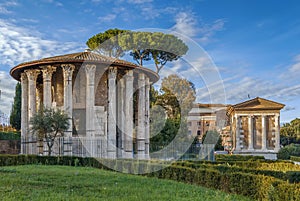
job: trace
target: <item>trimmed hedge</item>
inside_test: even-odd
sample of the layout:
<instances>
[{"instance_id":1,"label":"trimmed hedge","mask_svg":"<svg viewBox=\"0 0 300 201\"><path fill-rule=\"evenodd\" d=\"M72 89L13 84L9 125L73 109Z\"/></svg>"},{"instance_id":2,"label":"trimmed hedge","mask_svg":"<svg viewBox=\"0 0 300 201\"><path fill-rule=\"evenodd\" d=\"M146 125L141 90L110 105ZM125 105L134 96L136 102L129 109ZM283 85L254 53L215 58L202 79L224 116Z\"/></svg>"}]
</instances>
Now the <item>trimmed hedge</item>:
<instances>
[{"instance_id":1,"label":"trimmed hedge","mask_svg":"<svg viewBox=\"0 0 300 201\"><path fill-rule=\"evenodd\" d=\"M190 167L186 167L193 165L192 161L174 163L168 166L167 164L150 161L118 160L114 160L104 159L98 160L94 158L85 158L66 156L59 157L28 155L0 155L0 166L34 164L58 165L79 166L88 166L108 170L108 167L112 167L117 170L121 170L133 174L139 174L147 170L151 173L142 174L151 177L155 177L204 186L210 188L218 189L226 192L244 195L257 200L291 200L300 201L300 184L291 184L286 181L280 180L273 177L259 174L240 172L230 171L230 169L225 170L224 165L226 163L220 164L194 162L194 166L198 168Z\"/></svg>"},{"instance_id":2,"label":"trimmed hedge","mask_svg":"<svg viewBox=\"0 0 300 201\"><path fill-rule=\"evenodd\" d=\"M245 155L232 154L234 155L224 154L219 154L215 155L216 162L217 161L232 161L230 162L235 161L254 161L259 160L257 161L263 160L264 162L265 158L262 156Z\"/></svg>"},{"instance_id":3,"label":"trimmed hedge","mask_svg":"<svg viewBox=\"0 0 300 201\"><path fill-rule=\"evenodd\" d=\"M294 156L290 156L290 159L293 161L300 162L300 157Z\"/></svg>"},{"instance_id":4,"label":"trimmed hedge","mask_svg":"<svg viewBox=\"0 0 300 201\"><path fill-rule=\"evenodd\" d=\"M0 132L0 140L20 140L21 138L21 136L20 132Z\"/></svg>"}]
</instances>

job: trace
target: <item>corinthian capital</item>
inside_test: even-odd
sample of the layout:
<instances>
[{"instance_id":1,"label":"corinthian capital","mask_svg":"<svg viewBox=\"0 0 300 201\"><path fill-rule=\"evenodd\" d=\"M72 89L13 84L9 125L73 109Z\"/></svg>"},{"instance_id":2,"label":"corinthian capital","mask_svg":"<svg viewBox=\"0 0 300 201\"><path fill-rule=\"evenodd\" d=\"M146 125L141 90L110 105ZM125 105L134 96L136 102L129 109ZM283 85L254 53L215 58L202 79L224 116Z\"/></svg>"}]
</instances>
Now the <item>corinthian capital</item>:
<instances>
[{"instance_id":1,"label":"corinthian capital","mask_svg":"<svg viewBox=\"0 0 300 201\"><path fill-rule=\"evenodd\" d=\"M38 75L40 74L40 70L36 69L29 69L24 71L26 74L29 81L36 81Z\"/></svg>"}]
</instances>

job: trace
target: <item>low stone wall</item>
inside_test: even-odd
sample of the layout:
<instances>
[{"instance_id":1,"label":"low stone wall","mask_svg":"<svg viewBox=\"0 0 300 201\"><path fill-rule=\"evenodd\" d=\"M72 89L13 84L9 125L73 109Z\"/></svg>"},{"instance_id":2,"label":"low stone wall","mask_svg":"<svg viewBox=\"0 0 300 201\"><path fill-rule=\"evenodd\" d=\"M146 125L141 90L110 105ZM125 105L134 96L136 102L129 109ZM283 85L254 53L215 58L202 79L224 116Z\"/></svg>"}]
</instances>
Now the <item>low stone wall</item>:
<instances>
[{"instance_id":1,"label":"low stone wall","mask_svg":"<svg viewBox=\"0 0 300 201\"><path fill-rule=\"evenodd\" d=\"M20 153L21 141L19 140L0 140L0 154L18 154Z\"/></svg>"}]
</instances>

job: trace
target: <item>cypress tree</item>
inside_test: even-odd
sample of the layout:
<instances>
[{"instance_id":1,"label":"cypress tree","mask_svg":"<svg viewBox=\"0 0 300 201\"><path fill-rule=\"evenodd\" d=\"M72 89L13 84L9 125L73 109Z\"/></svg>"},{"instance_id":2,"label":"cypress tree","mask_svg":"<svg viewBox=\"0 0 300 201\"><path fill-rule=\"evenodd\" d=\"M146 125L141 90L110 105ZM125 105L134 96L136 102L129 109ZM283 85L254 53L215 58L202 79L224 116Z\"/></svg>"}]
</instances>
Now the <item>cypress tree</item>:
<instances>
[{"instance_id":1,"label":"cypress tree","mask_svg":"<svg viewBox=\"0 0 300 201\"><path fill-rule=\"evenodd\" d=\"M21 84L18 82L15 88L15 93L14 102L12 106L10 118L10 123L14 129L19 130L21 129L21 92Z\"/></svg>"}]
</instances>

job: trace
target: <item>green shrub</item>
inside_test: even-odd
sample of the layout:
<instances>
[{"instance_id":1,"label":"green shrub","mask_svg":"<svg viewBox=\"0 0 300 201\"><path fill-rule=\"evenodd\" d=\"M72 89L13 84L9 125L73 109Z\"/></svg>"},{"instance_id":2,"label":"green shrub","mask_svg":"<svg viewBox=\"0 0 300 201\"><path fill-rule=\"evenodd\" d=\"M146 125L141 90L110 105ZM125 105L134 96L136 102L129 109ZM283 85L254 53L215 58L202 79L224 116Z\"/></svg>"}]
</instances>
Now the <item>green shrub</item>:
<instances>
[{"instance_id":1,"label":"green shrub","mask_svg":"<svg viewBox=\"0 0 300 201\"><path fill-rule=\"evenodd\" d=\"M279 159L283 159L286 160L290 159L291 156L300 156L300 144L292 144L288 145L280 149L277 155L278 160Z\"/></svg>"},{"instance_id":2,"label":"green shrub","mask_svg":"<svg viewBox=\"0 0 300 201\"><path fill-rule=\"evenodd\" d=\"M293 161L300 162L300 157L294 156L290 156L290 159Z\"/></svg>"},{"instance_id":3,"label":"green shrub","mask_svg":"<svg viewBox=\"0 0 300 201\"><path fill-rule=\"evenodd\" d=\"M21 133L17 131L15 132L0 132L0 140L20 140L21 138Z\"/></svg>"},{"instance_id":4,"label":"green shrub","mask_svg":"<svg viewBox=\"0 0 300 201\"><path fill-rule=\"evenodd\" d=\"M253 161L260 160L264 160L264 157L262 156L245 155L239 155L235 154L231 155L223 154L217 154L215 157L216 161L249 161L249 160Z\"/></svg>"}]
</instances>

